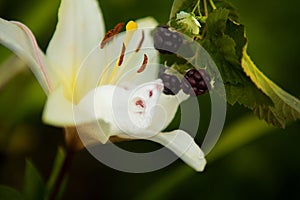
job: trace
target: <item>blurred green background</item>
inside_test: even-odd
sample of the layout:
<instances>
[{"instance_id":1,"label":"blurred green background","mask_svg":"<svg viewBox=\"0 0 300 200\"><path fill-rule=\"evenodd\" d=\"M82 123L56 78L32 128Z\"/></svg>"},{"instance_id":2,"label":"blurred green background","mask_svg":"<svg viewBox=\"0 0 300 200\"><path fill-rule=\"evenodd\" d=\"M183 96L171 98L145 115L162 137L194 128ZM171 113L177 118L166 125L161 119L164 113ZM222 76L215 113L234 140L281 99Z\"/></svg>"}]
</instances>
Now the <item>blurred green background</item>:
<instances>
[{"instance_id":1,"label":"blurred green background","mask_svg":"<svg viewBox=\"0 0 300 200\"><path fill-rule=\"evenodd\" d=\"M240 106L228 106L228 115L224 131L219 144L209 158L209 162L204 173L196 173L179 160L166 168L158 171L144 174L130 174L114 170L100 163L86 151L80 152L75 158L71 171L69 182L63 199L205 199L300 199L300 121L289 125L285 130L271 128L255 118L248 110ZM29 70L20 70L19 74L6 84L0 85L0 183L22 189L25 158L30 158L46 180L49 175L58 145L63 145L63 139L62 130L44 125L41 120L42 109L46 98L37 82ZM284 1L280 0L254 0L250 1L242 0L233 0L232 3L238 8L242 22L246 25L247 33L249 40L249 53L260 69L278 84L296 97L300 98L300 88L299 79L300 67L299 60L300 30L298 20L300 16L299 8L300 2L295 0ZM0 0L0 17L7 19L20 21L28 25L36 36L41 49L45 50L55 28L57 20L57 9L59 5L59 0L29 0L25 1L15 0ZM152 15L161 23L166 23L173 0L153 0L149 1L135 0L101 0L100 3L108 30L120 22ZM1 45L0 50L0 62L5 60L12 54ZM236 141L230 138L231 134L236 134L245 143ZM0 78L5 76L4 71L0 69ZM129 142L128 146L133 145L142 146L139 142L133 144Z\"/></svg>"}]
</instances>

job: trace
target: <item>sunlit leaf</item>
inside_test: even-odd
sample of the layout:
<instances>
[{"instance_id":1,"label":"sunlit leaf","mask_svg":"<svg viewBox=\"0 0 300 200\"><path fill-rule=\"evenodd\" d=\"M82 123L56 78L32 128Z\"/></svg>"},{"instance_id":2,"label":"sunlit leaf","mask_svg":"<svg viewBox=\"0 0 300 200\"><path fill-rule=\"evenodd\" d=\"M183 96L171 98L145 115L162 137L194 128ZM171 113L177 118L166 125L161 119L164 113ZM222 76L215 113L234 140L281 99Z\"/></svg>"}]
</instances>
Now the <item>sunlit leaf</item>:
<instances>
[{"instance_id":1,"label":"sunlit leaf","mask_svg":"<svg viewBox=\"0 0 300 200\"><path fill-rule=\"evenodd\" d=\"M267 95L270 97L274 105L266 107L259 107L255 109L256 114L261 118L265 119L267 122L279 127L285 127L286 123L290 121L294 121L300 118L300 101L296 98L285 91L278 86L262 73L255 65L251 59L248 55L245 47L244 55L242 61L242 66L246 73L256 85L260 89Z\"/></svg>"},{"instance_id":2,"label":"sunlit leaf","mask_svg":"<svg viewBox=\"0 0 300 200\"><path fill-rule=\"evenodd\" d=\"M287 122L300 119L300 104L299 100L286 92L275 84L262 73L255 65L247 54L246 50L247 40L245 33L244 26L231 20L229 16L230 11L221 7L210 14L207 20L207 35L201 43L210 54L216 63L221 74L226 88L227 99L230 104L240 103L250 109L261 119L277 127L284 128Z\"/></svg>"},{"instance_id":3,"label":"sunlit leaf","mask_svg":"<svg viewBox=\"0 0 300 200\"><path fill-rule=\"evenodd\" d=\"M222 76L224 84L225 84L227 101L231 104L239 103L253 110L258 106L269 105L273 104L270 98L260 90L256 86L246 74L241 66L242 52L243 48L246 44L246 39L244 36L244 27L235 23L228 19L229 15L229 11L226 9L218 9L209 14L207 21L207 35L201 43L205 49L209 52L216 64Z\"/></svg>"}]
</instances>

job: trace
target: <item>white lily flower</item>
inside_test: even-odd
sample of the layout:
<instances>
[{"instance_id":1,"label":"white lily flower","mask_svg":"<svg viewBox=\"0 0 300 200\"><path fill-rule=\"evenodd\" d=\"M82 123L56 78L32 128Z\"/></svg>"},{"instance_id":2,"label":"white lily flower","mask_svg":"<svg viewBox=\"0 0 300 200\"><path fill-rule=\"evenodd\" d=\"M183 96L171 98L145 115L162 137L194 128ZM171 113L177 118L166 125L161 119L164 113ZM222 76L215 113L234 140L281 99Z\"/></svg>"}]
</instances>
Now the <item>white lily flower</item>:
<instances>
[{"instance_id":1,"label":"white lily flower","mask_svg":"<svg viewBox=\"0 0 300 200\"><path fill-rule=\"evenodd\" d=\"M167 96L162 93L163 83L157 78L158 70L157 62L158 58L157 52L153 50L153 42L150 33L157 25L156 21L151 18L141 19L136 22L129 22L126 27L126 32L118 35L111 41L101 46L100 44L105 35L104 21L96 0L62 0L59 12L57 27L45 54L40 50L32 33L25 25L19 22L9 21L0 18L0 43L7 47L22 59L32 70L48 97L44 110L43 119L45 123L59 127L76 127L81 132L94 141L105 143L113 136L129 139L145 139L157 142L167 147L197 171L202 171L206 163L203 153L190 135L182 130L176 130L169 132L161 132L172 120L180 103L189 97L181 92L175 96ZM95 122L100 124L101 131L97 131L94 126ZM131 79L133 71L135 77L132 82L125 74L131 74Z\"/></svg>"}]
</instances>

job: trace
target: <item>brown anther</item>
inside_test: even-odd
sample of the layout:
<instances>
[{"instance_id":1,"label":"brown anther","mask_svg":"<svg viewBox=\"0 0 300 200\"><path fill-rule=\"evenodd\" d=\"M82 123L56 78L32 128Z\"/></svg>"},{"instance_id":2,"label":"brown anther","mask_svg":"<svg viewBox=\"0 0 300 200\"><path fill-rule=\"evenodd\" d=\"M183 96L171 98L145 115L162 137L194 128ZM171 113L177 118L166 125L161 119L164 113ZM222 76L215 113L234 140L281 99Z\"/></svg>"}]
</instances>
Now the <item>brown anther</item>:
<instances>
[{"instance_id":1,"label":"brown anther","mask_svg":"<svg viewBox=\"0 0 300 200\"><path fill-rule=\"evenodd\" d=\"M124 23L118 23L115 27L107 32L104 37L103 40L102 39L100 46L102 50L106 44L112 40L114 36L118 34L122 29L124 27Z\"/></svg>"},{"instance_id":2,"label":"brown anther","mask_svg":"<svg viewBox=\"0 0 300 200\"><path fill-rule=\"evenodd\" d=\"M148 63L148 58L146 54L144 54L144 58L143 62L141 66L137 71L137 73L140 73L144 71Z\"/></svg>"},{"instance_id":3,"label":"brown anther","mask_svg":"<svg viewBox=\"0 0 300 200\"><path fill-rule=\"evenodd\" d=\"M144 31L143 29L142 31L142 37L138 45L136 50L134 51L138 52L140 50L145 38Z\"/></svg>"},{"instance_id":4,"label":"brown anther","mask_svg":"<svg viewBox=\"0 0 300 200\"><path fill-rule=\"evenodd\" d=\"M125 54L126 48L125 44L123 42L122 50L119 58L118 65L119 66L121 66L123 62Z\"/></svg>"}]
</instances>

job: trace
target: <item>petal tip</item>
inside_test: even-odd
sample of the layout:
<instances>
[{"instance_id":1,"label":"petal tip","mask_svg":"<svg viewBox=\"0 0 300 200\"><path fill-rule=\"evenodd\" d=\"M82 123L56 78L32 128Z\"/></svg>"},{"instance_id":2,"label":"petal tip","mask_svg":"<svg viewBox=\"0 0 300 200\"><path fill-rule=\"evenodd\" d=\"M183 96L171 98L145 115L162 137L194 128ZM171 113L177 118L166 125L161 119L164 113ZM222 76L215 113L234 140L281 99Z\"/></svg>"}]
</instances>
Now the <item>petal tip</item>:
<instances>
[{"instance_id":1,"label":"petal tip","mask_svg":"<svg viewBox=\"0 0 300 200\"><path fill-rule=\"evenodd\" d=\"M207 163L205 157L204 159L203 157L199 159L196 165L197 165L195 168L196 171L199 172L203 172L205 168L206 164Z\"/></svg>"}]
</instances>

